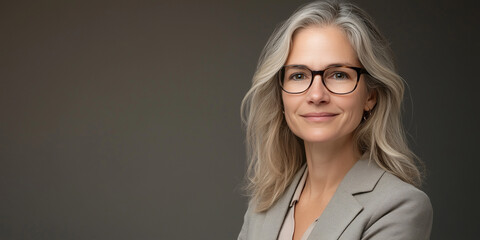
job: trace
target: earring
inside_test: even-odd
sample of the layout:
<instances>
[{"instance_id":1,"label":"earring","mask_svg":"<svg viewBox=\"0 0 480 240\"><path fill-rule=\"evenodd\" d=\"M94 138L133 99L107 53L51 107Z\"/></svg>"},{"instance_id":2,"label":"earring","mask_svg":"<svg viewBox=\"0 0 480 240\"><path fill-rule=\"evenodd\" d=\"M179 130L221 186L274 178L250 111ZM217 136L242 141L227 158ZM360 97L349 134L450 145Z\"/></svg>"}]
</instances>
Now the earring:
<instances>
[{"instance_id":1,"label":"earring","mask_svg":"<svg viewBox=\"0 0 480 240\"><path fill-rule=\"evenodd\" d=\"M371 110L367 110L369 111L364 111L363 117L363 121L366 121L369 117L370 119L371 114Z\"/></svg>"}]
</instances>

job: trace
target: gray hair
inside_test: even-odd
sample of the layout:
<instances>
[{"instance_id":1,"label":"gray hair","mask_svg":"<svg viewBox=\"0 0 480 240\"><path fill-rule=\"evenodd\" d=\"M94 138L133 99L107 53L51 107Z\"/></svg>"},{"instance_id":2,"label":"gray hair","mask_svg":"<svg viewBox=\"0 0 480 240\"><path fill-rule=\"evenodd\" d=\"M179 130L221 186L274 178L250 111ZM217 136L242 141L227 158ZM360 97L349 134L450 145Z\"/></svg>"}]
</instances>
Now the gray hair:
<instances>
[{"instance_id":1,"label":"gray hair","mask_svg":"<svg viewBox=\"0 0 480 240\"><path fill-rule=\"evenodd\" d=\"M257 211L266 211L282 195L296 173L305 162L303 141L294 135L287 126L282 110L281 90L277 81L277 74L287 59L294 33L298 30L312 25L323 26L336 26L344 31L356 53L360 62L368 72L365 79L368 91L376 91L377 103L369 118L358 126L354 133L356 145L361 153L368 152L370 156L379 166L408 183L418 186L421 182L421 174L415 163L417 159L407 144L401 120L401 106L405 87L403 79L396 73L392 54L387 41L380 33L370 16L360 8L350 3L334 1L318 1L306 5L300 8L273 33L262 52L252 81L252 85L243 100L241 108L242 119L246 127L247 148L249 164L247 172L247 190L257 203Z\"/></svg>"}]
</instances>

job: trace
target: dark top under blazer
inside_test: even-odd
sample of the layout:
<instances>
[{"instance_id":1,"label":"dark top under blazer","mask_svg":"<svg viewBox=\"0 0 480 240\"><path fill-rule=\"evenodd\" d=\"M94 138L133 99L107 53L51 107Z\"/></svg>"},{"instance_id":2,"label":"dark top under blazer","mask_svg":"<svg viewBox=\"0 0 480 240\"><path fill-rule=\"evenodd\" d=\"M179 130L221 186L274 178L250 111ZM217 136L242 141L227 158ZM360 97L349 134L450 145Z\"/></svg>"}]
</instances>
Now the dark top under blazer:
<instances>
[{"instance_id":1,"label":"dark top under blazer","mask_svg":"<svg viewBox=\"0 0 480 240\"><path fill-rule=\"evenodd\" d=\"M382 169L373 161L361 158L349 171L341 182L332 198L323 212L307 240L327 240L336 239L353 240L360 239L383 240L394 240L399 239L406 240L429 239L431 230L433 213L431 204L427 195L418 189ZM276 240L280 230L290 202L302 174L306 166L304 166L296 175L287 190L269 210L260 213L255 212L256 202L250 201L238 240Z\"/></svg>"}]
</instances>

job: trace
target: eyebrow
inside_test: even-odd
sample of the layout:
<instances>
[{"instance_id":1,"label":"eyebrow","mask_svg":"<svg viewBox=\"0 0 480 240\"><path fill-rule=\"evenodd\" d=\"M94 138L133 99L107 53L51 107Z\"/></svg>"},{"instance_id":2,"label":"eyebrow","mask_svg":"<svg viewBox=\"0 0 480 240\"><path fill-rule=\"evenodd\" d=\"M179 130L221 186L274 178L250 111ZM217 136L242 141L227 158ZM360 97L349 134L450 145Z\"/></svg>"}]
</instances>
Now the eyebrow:
<instances>
[{"instance_id":1,"label":"eyebrow","mask_svg":"<svg viewBox=\"0 0 480 240\"><path fill-rule=\"evenodd\" d=\"M343 63L334 63L333 64L329 64L329 65L325 67L327 68L332 67L347 66L354 67L358 67L353 65L355 64Z\"/></svg>"}]
</instances>

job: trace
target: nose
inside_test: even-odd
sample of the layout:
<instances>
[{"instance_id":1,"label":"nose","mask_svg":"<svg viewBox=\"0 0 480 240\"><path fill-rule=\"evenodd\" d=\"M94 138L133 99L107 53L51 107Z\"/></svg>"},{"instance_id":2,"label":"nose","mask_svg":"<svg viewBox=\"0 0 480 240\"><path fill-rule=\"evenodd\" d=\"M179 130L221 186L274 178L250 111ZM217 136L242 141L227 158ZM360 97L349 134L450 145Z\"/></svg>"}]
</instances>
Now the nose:
<instances>
[{"instance_id":1,"label":"nose","mask_svg":"<svg viewBox=\"0 0 480 240\"><path fill-rule=\"evenodd\" d=\"M319 104L324 103L328 103L330 99L330 93L323 84L321 75L316 75L314 78L312 83L310 87L307 92L307 99L309 103L318 105Z\"/></svg>"}]
</instances>

